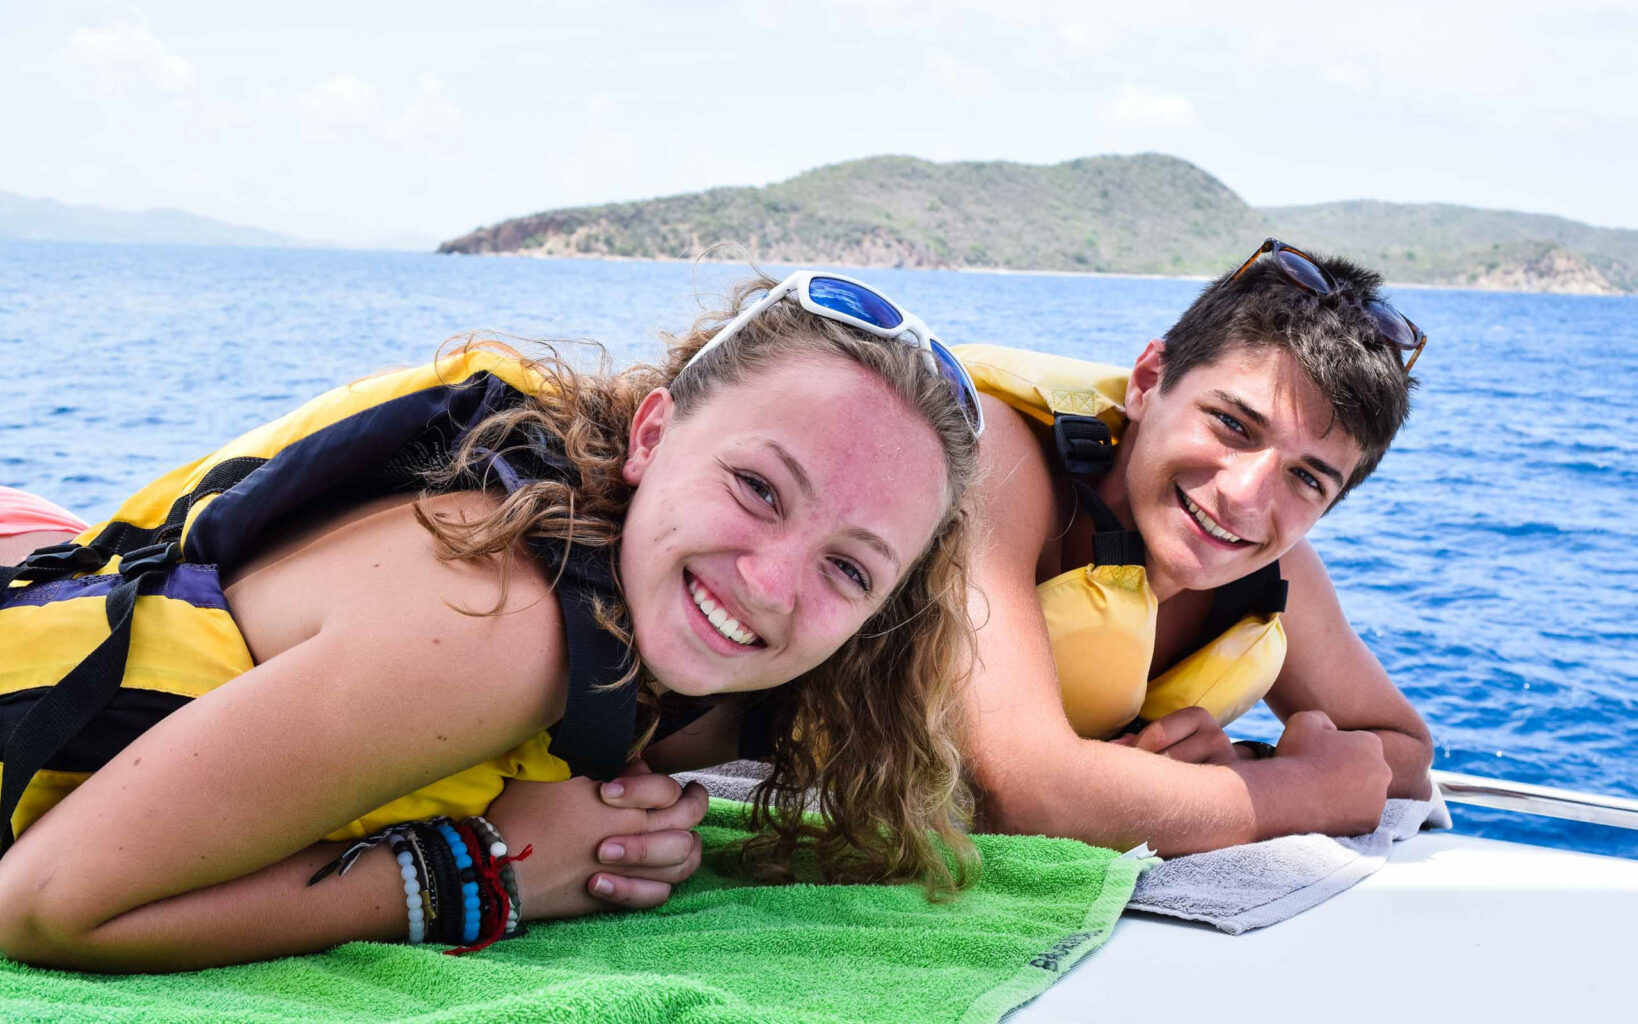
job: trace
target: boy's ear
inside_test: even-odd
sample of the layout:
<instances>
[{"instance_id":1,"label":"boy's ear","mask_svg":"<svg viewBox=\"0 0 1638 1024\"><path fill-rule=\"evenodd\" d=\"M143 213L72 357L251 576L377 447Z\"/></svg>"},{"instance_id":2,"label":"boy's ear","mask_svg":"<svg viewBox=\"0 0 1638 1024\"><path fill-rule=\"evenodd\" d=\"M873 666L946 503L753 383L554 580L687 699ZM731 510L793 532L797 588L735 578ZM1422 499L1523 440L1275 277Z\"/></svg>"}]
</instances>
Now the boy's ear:
<instances>
[{"instance_id":1,"label":"boy's ear","mask_svg":"<svg viewBox=\"0 0 1638 1024\"><path fill-rule=\"evenodd\" d=\"M1136 422L1141 421L1148 400L1159 388L1163 372L1162 365L1165 343L1160 339L1151 339L1135 362L1128 379L1125 397L1125 413L1129 421Z\"/></svg>"},{"instance_id":2,"label":"boy's ear","mask_svg":"<svg viewBox=\"0 0 1638 1024\"><path fill-rule=\"evenodd\" d=\"M657 450L674 418L675 404L668 389L661 387L650 392L642 401L633 416L626 460L622 468L622 478L628 485L637 486L653 461Z\"/></svg>"}]
</instances>

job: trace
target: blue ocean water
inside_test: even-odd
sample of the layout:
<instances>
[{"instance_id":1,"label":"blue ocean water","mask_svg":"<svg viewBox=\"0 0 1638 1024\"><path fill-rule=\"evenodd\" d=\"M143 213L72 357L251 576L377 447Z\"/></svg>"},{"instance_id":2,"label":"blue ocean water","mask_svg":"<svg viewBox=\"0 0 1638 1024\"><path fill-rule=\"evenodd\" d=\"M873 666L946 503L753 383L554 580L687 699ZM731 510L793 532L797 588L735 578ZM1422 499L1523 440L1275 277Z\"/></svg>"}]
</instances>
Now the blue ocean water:
<instances>
[{"instance_id":1,"label":"blue ocean water","mask_svg":"<svg viewBox=\"0 0 1638 1024\"><path fill-rule=\"evenodd\" d=\"M1638 469L1638 297L1579 297L1401 289L1395 299L1430 334L1414 416L1376 475L1317 527L1312 537L1359 632L1433 727L1440 768L1638 798ZM544 261L342 251L0 242L0 483L35 490L95 520L146 481L340 382L427 359L447 337L481 327L527 338L597 339L620 361L657 354L659 329L680 329L739 274L737 268L636 262ZM1174 319L1201 287L1194 281L871 270L854 271L926 316L950 342L990 341L1126 364ZM1638 857L1638 833L1458 806L1459 827L1486 836ZM1263 713L1236 727L1241 734L1273 738L1278 723Z\"/></svg>"}]
</instances>

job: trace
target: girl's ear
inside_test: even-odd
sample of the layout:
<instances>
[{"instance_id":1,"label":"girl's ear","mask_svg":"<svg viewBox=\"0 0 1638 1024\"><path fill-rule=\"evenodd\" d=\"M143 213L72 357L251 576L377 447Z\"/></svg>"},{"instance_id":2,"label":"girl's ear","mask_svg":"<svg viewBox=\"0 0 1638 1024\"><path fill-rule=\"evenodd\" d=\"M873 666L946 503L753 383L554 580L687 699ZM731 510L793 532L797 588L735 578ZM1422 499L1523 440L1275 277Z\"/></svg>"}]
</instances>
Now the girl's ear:
<instances>
[{"instance_id":1,"label":"girl's ear","mask_svg":"<svg viewBox=\"0 0 1638 1024\"><path fill-rule=\"evenodd\" d=\"M1162 339L1152 339L1137 359L1129 376L1126 390L1124 411L1129 421L1136 422L1142 419L1148 397L1159 387L1162 375L1162 361L1165 345Z\"/></svg>"},{"instance_id":2,"label":"girl's ear","mask_svg":"<svg viewBox=\"0 0 1638 1024\"><path fill-rule=\"evenodd\" d=\"M627 457L622 469L622 477L628 485L637 486L653 461L656 452L673 419L675 406L670 392L662 387L650 392L639 405L632 419Z\"/></svg>"}]
</instances>

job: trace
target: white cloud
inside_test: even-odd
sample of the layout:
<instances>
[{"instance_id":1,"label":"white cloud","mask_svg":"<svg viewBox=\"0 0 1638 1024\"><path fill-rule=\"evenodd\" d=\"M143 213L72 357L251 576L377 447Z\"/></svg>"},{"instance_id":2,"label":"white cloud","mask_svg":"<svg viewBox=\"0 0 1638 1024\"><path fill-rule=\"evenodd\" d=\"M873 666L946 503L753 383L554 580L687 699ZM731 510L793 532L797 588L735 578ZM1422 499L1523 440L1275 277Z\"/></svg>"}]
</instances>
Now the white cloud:
<instances>
[{"instance_id":1,"label":"white cloud","mask_svg":"<svg viewBox=\"0 0 1638 1024\"><path fill-rule=\"evenodd\" d=\"M445 152L465 139L465 115L448 96L442 78L424 71L417 76L415 93L398 114L389 114L377 86L351 73L336 74L297 93L296 108L305 137L327 141L372 141L389 151L396 149L431 154Z\"/></svg>"},{"instance_id":2,"label":"white cloud","mask_svg":"<svg viewBox=\"0 0 1638 1024\"><path fill-rule=\"evenodd\" d=\"M948 97L964 100L988 99L994 95L996 82L994 74L983 66L960 58L945 50L935 50L927 54L927 66L930 79Z\"/></svg>"},{"instance_id":3,"label":"white cloud","mask_svg":"<svg viewBox=\"0 0 1638 1024\"><path fill-rule=\"evenodd\" d=\"M410 147L435 151L463 142L465 134L465 118L461 109L446 95L444 82L434 74L423 71L417 78L417 94L387 129L390 137Z\"/></svg>"},{"instance_id":4,"label":"white cloud","mask_svg":"<svg viewBox=\"0 0 1638 1024\"><path fill-rule=\"evenodd\" d=\"M338 74L301 92L297 99L304 116L313 126L321 128L370 125L381 121L381 111L378 93L374 86L351 74Z\"/></svg>"},{"instance_id":5,"label":"white cloud","mask_svg":"<svg viewBox=\"0 0 1638 1024\"><path fill-rule=\"evenodd\" d=\"M1326 80L1357 93L1364 93L1371 88L1373 81L1372 75L1358 63L1350 60L1322 67L1321 74Z\"/></svg>"},{"instance_id":6,"label":"white cloud","mask_svg":"<svg viewBox=\"0 0 1638 1024\"><path fill-rule=\"evenodd\" d=\"M1157 92L1128 82L1109 104L1107 110L1112 119L1129 124L1178 126L1192 124L1198 120L1196 109L1190 100L1181 94Z\"/></svg>"},{"instance_id":7,"label":"white cloud","mask_svg":"<svg viewBox=\"0 0 1638 1024\"><path fill-rule=\"evenodd\" d=\"M101 28L75 28L71 34L67 54L69 61L91 67L103 86L116 88L137 84L144 84L165 92L185 92L194 86L195 74L193 65L188 59L171 53L148 27L114 22Z\"/></svg>"}]
</instances>

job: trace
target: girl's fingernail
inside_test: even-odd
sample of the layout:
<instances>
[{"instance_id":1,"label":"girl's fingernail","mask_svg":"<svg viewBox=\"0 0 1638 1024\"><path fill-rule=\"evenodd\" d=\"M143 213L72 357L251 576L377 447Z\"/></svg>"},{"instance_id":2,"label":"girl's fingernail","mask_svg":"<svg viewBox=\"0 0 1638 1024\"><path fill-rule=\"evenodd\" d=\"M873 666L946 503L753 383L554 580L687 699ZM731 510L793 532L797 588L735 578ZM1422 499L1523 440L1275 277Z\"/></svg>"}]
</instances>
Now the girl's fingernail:
<instances>
[{"instance_id":1,"label":"girl's fingernail","mask_svg":"<svg viewBox=\"0 0 1638 1024\"><path fill-rule=\"evenodd\" d=\"M623 846L618 843L610 842L604 844L600 851L600 859L605 862L614 862L623 858L625 851Z\"/></svg>"},{"instance_id":2,"label":"girl's fingernail","mask_svg":"<svg viewBox=\"0 0 1638 1024\"><path fill-rule=\"evenodd\" d=\"M605 877L600 877L594 882L593 889L596 894L605 896L612 894L614 887L612 883Z\"/></svg>"},{"instance_id":3,"label":"girl's fingernail","mask_svg":"<svg viewBox=\"0 0 1638 1024\"><path fill-rule=\"evenodd\" d=\"M623 784L618 782L609 782L602 785L602 794L605 799L616 799L622 796L625 791Z\"/></svg>"}]
</instances>

